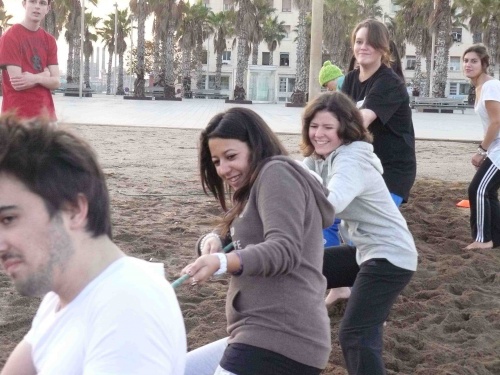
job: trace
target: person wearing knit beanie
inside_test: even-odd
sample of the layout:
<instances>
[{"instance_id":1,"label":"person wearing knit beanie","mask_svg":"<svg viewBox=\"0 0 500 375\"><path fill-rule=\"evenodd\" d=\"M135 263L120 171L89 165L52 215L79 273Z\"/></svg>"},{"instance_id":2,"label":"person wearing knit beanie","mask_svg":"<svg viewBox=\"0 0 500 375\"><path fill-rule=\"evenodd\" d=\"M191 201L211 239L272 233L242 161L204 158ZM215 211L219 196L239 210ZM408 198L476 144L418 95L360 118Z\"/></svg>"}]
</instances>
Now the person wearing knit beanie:
<instances>
[{"instance_id":1,"label":"person wearing knit beanie","mask_svg":"<svg viewBox=\"0 0 500 375\"><path fill-rule=\"evenodd\" d=\"M320 71L319 76L319 82L321 86L327 88L328 91L336 91L337 87L338 79L343 76L342 72L339 67L331 63L331 61L325 61Z\"/></svg>"}]
</instances>

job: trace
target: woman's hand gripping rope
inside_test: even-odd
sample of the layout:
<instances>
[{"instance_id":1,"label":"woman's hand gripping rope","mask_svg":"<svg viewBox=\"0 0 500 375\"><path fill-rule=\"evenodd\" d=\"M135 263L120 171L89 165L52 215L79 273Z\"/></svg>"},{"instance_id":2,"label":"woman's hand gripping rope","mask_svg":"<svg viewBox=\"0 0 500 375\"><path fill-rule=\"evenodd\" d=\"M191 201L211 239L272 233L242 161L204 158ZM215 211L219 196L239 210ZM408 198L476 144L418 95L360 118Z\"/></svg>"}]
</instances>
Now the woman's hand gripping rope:
<instances>
[{"instance_id":1,"label":"woman's hand gripping rope","mask_svg":"<svg viewBox=\"0 0 500 375\"><path fill-rule=\"evenodd\" d=\"M203 282L207 280L215 273L216 273L220 266L220 261L218 257L213 254L201 255L195 262L194 262L185 267L181 272L183 275L171 284L174 289L180 286L190 278L192 278L191 285L196 285L200 282ZM222 253L226 253L233 249L233 242L223 248Z\"/></svg>"}]
</instances>

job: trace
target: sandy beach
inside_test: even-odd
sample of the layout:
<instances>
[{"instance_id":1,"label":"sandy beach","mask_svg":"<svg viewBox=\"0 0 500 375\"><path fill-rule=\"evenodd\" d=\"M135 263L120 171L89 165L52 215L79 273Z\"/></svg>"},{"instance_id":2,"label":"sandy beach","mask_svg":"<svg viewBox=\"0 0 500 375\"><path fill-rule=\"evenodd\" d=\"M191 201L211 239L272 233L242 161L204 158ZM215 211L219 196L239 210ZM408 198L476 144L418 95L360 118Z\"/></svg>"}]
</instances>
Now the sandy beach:
<instances>
[{"instance_id":1,"label":"sandy beach","mask_svg":"<svg viewBox=\"0 0 500 375\"><path fill-rule=\"evenodd\" d=\"M384 342L385 346L384 356L389 374L428 375L450 374L463 375L491 375L500 373L500 250L466 251L461 249L471 242L468 223L469 211L455 206L458 201L467 198L467 186L475 171L469 161L476 148L470 143L435 141L417 141L418 176L409 201L402 209L416 243L420 255L418 271L395 305L385 328ZM199 180L197 166L197 141L200 130L76 125L68 126L87 139L94 146L107 177L112 200L112 213L115 241L129 255L164 263L168 280L175 280L184 266L195 259L194 244L200 235L212 229L220 210L213 198L204 195ZM188 348L193 349L226 335L224 306L228 277L223 277L193 289L186 284L177 291L188 333ZM0 272L0 368L14 347L28 330L40 300L20 297L15 291L6 275ZM338 339L338 329L345 304L339 303L330 311L332 343L332 351L328 367L323 373L330 375L346 375ZM294 158L301 159L298 151L299 135L281 134L280 138Z\"/></svg>"}]
</instances>

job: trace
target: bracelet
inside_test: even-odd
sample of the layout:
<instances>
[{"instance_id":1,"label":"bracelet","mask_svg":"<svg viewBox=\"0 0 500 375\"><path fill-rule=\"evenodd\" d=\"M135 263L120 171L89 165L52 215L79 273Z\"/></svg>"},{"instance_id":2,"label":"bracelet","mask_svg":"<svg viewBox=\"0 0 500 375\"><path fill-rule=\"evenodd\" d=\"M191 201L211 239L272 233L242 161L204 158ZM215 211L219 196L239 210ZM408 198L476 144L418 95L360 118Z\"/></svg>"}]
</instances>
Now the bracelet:
<instances>
[{"instance_id":1,"label":"bracelet","mask_svg":"<svg viewBox=\"0 0 500 375\"><path fill-rule=\"evenodd\" d=\"M487 155L487 151L486 151L480 146L479 148L478 146L477 153L478 155L486 157Z\"/></svg>"},{"instance_id":2,"label":"bracelet","mask_svg":"<svg viewBox=\"0 0 500 375\"><path fill-rule=\"evenodd\" d=\"M200 252L202 251L207 240L211 238L217 238L219 241L222 248L222 241L221 241L219 236L215 233L211 232L204 236L202 240L200 242Z\"/></svg>"},{"instance_id":3,"label":"bracelet","mask_svg":"<svg viewBox=\"0 0 500 375\"><path fill-rule=\"evenodd\" d=\"M216 253L213 255L215 255L219 258L220 264L219 269L213 274L216 275L220 275L226 273L227 269L227 258L225 254L221 253Z\"/></svg>"},{"instance_id":4,"label":"bracelet","mask_svg":"<svg viewBox=\"0 0 500 375\"><path fill-rule=\"evenodd\" d=\"M483 148L482 144L479 144L479 149L484 150L482 151L487 152L487 149Z\"/></svg>"}]
</instances>

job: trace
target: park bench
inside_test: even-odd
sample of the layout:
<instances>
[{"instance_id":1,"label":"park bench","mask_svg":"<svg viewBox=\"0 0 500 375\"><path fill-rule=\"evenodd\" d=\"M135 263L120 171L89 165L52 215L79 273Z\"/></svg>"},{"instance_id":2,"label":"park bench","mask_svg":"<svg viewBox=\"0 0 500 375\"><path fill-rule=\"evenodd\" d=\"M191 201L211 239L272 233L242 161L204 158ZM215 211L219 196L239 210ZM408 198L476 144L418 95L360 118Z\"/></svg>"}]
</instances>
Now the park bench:
<instances>
[{"instance_id":1,"label":"park bench","mask_svg":"<svg viewBox=\"0 0 500 375\"><path fill-rule=\"evenodd\" d=\"M229 99L229 95L220 92L220 90L208 89L196 89L191 91L194 98L215 99Z\"/></svg>"},{"instance_id":2,"label":"park bench","mask_svg":"<svg viewBox=\"0 0 500 375\"><path fill-rule=\"evenodd\" d=\"M467 108L473 108L473 106L467 104L461 99L440 98L436 98L414 97L410 105L412 109L416 109L419 112L446 113L453 113L454 110L461 110L463 115Z\"/></svg>"},{"instance_id":3,"label":"park bench","mask_svg":"<svg viewBox=\"0 0 500 375\"><path fill-rule=\"evenodd\" d=\"M80 88L78 84L66 84L66 85L63 90L64 94L64 96L79 97L79 92ZM90 88L83 87L82 92L82 96L85 97L92 97L92 93L95 91Z\"/></svg>"},{"instance_id":4,"label":"park bench","mask_svg":"<svg viewBox=\"0 0 500 375\"><path fill-rule=\"evenodd\" d=\"M152 87L147 87L145 93L147 93L145 94L154 98L160 98L164 97L164 87L162 86L150 86Z\"/></svg>"}]
</instances>

